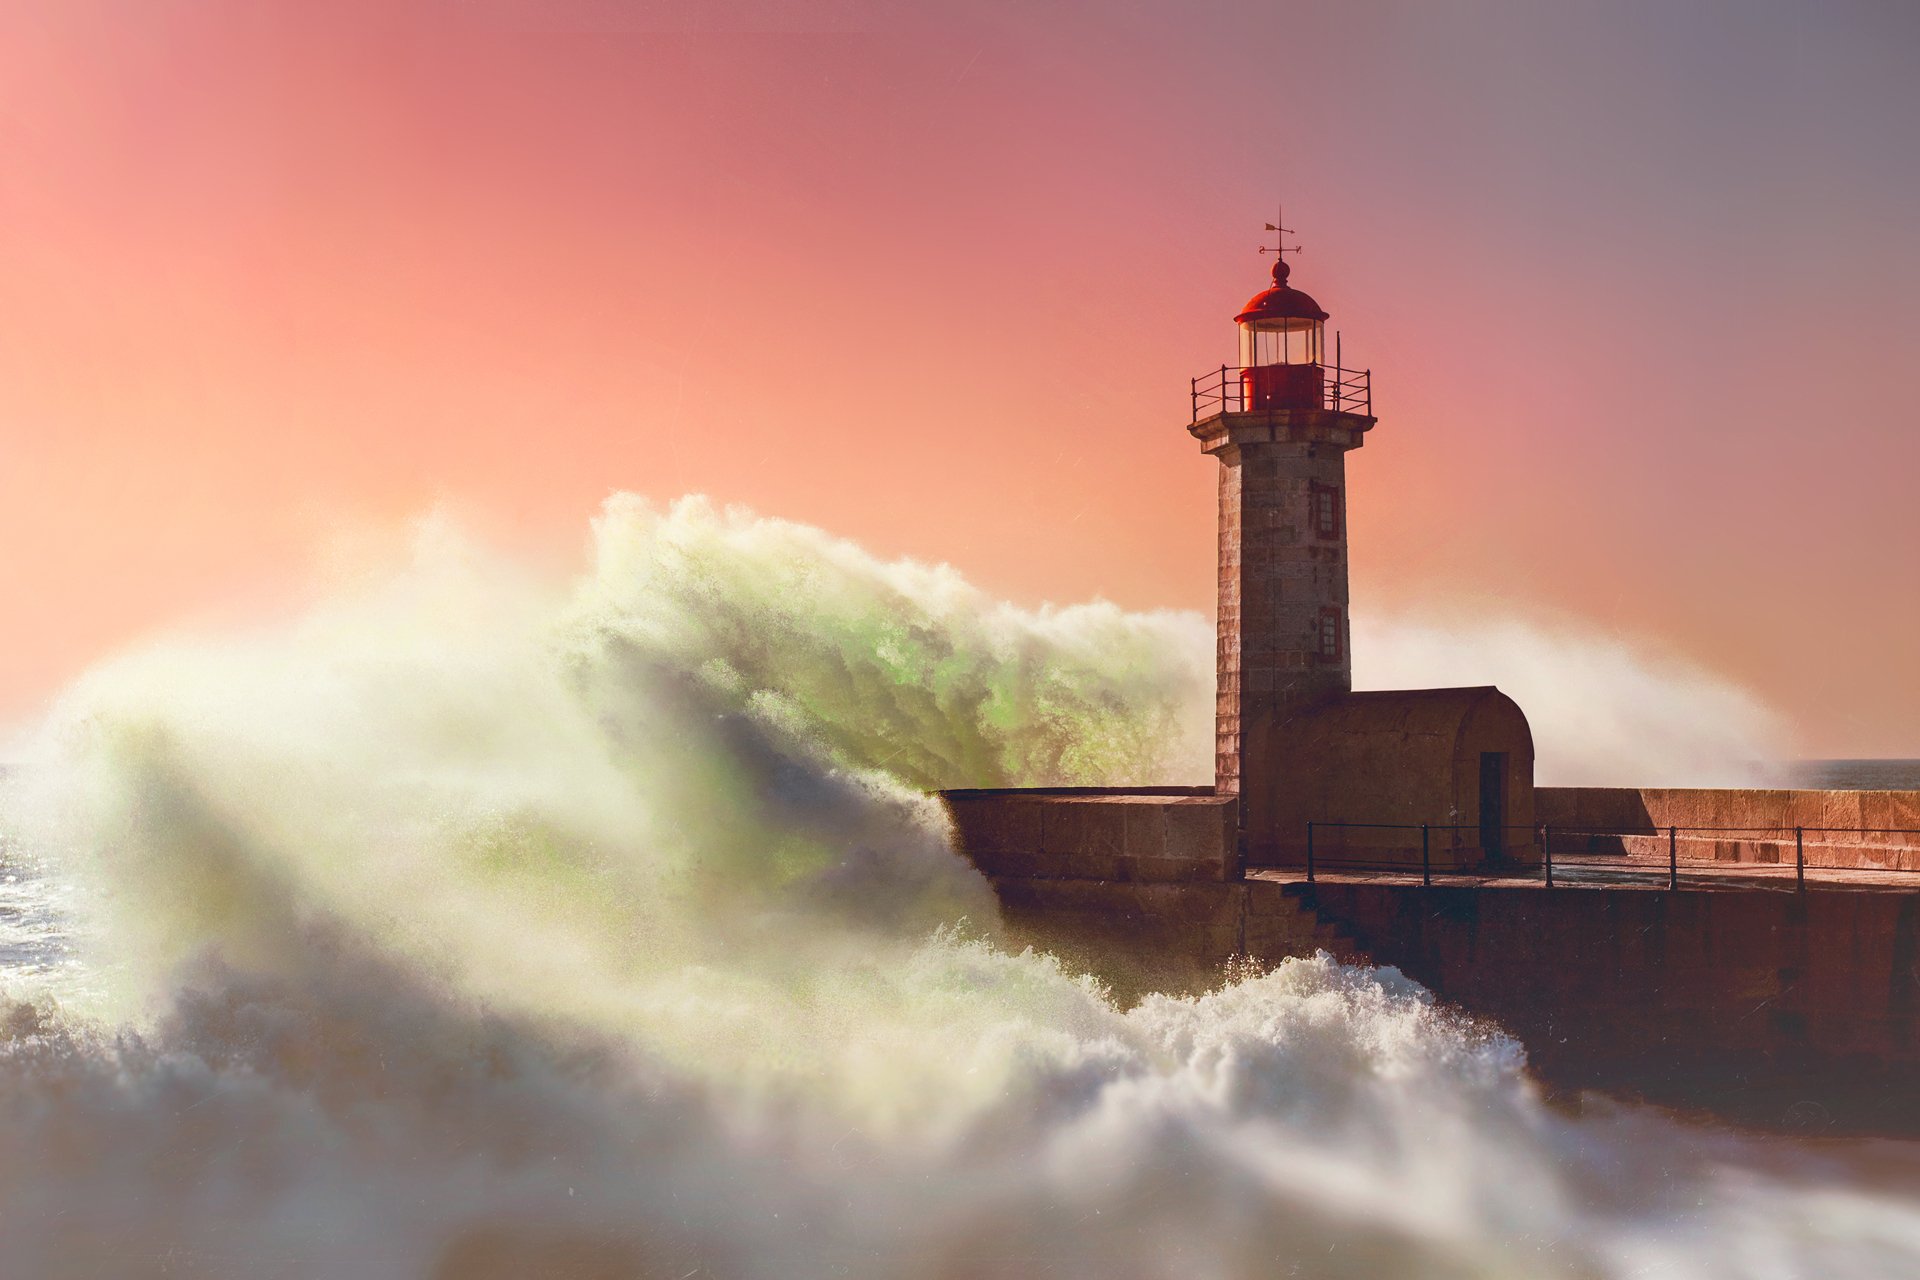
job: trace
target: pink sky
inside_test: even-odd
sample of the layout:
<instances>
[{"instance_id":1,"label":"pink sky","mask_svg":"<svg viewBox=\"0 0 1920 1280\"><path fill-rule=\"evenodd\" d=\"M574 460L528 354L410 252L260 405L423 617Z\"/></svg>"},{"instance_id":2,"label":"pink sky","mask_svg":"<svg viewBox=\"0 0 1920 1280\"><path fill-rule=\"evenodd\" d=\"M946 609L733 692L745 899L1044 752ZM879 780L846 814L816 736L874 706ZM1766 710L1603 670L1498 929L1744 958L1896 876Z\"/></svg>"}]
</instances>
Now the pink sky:
<instances>
[{"instance_id":1,"label":"pink sky","mask_svg":"<svg viewBox=\"0 0 1920 1280\"><path fill-rule=\"evenodd\" d=\"M564 561L606 492L702 493L843 532L880 552L947 561L1008 597L1211 609L1214 468L1186 435L1188 377L1233 358L1230 316L1263 279L1259 226L1280 194L1306 246L1293 278L1332 311L1349 356L1374 368L1380 425L1351 467L1356 606L1569 620L1744 681L1792 718L1810 755L1920 755L1920 511L1911 354L1920 344L1912 124L1920 115L1920 20L1892 6L1472 5L720 4L507 0L309 4L289 0L0 5L0 435L0 720L25 716L96 658L177 617L275 595L341 526L395 521L449 499L508 545Z\"/></svg>"}]
</instances>

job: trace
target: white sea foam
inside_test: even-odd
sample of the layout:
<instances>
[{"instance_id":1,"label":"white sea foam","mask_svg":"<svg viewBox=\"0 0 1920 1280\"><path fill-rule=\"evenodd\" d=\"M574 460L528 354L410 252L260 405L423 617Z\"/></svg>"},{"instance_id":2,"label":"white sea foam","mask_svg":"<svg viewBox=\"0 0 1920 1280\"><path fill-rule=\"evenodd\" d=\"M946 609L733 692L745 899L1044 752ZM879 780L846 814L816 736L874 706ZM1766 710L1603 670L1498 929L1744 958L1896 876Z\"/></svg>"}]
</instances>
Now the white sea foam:
<instances>
[{"instance_id":1,"label":"white sea foam","mask_svg":"<svg viewBox=\"0 0 1920 1280\"><path fill-rule=\"evenodd\" d=\"M1399 976L1300 960L1193 999L1151 998L1127 1010L1049 958L1000 947L989 890L952 850L928 785L1161 780L1206 767L1210 643L1199 619L1089 607L1030 613L991 603L948 571L881 563L817 532L686 502L663 514L621 498L597 522L594 569L565 591L518 579L442 530L429 530L408 569L357 583L296 622L237 639L177 638L97 670L67 695L38 739L9 824L84 908L67 923L85 960L55 988L24 989L0 1020L0 1276L440 1277L815 1276L1893 1276L1920 1268L1919 1160L1900 1143L1811 1150L1712 1135L1631 1109L1574 1121L1541 1105L1515 1043L1451 1017Z\"/></svg>"},{"instance_id":2,"label":"white sea foam","mask_svg":"<svg viewBox=\"0 0 1920 1280\"><path fill-rule=\"evenodd\" d=\"M1360 616L1354 622L1355 683L1362 688L1387 688L1497 684L1526 710L1534 732L1539 783L1558 786L1780 786L1780 768L1764 763L1793 755L1791 732L1783 717L1751 692L1682 657L1644 652L1624 640L1508 616L1454 617Z\"/></svg>"}]
</instances>

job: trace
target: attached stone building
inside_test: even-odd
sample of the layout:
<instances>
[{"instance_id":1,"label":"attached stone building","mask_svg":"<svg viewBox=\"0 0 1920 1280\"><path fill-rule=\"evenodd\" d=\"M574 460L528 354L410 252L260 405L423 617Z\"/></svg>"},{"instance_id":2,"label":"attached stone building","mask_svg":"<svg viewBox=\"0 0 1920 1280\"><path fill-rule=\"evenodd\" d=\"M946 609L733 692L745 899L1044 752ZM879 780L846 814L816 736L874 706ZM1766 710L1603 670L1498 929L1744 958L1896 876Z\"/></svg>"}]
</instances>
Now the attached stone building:
<instances>
[{"instance_id":1,"label":"attached stone building","mask_svg":"<svg viewBox=\"0 0 1920 1280\"><path fill-rule=\"evenodd\" d=\"M1493 686L1336 694L1295 713L1281 728L1276 764L1286 784L1276 789L1274 844L1286 864L1304 863L1307 823L1315 823L1316 854L1332 865L1408 865L1429 856L1433 866L1451 868L1532 859L1536 854L1532 742L1527 720L1517 704Z\"/></svg>"}]
</instances>

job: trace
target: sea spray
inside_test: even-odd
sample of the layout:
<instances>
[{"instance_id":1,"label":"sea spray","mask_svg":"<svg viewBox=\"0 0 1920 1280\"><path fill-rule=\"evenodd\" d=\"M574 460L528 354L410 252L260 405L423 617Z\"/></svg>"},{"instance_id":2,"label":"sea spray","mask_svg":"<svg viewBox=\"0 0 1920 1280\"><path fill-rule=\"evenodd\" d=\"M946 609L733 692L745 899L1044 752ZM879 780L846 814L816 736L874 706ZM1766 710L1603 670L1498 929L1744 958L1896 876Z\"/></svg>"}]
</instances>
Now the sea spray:
<instances>
[{"instance_id":1,"label":"sea spray","mask_svg":"<svg viewBox=\"0 0 1920 1280\"><path fill-rule=\"evenodd\" d=\"M1777 762L1795 754L1792 734L1782 716L1751 692L1694 662L1670 653L1653 653L1622 638L1483 611L1477 617L1458 613L1412 617L1362 614L1354 622L1355 681L1362 688L1444 687L1497 684L1526 710L1535 736L1537 777L1543 786L1751 787L1784 785Z\"/></svg>"},{"instance_id":2,"label":"sea spray","mask_svg":"<svg viewBox=\"0 0 1920 1280\"><path fill-rule=\"evenodd\" d=\"M597 523L594 570L564 591L521 579L437 529L404 572L359 583L295 622L245 637L173 639L95 670L61 702L21 779L8 825L51 882L75 884L77 967L56 990L25 990L0 1018L0 1275L567 1276L1897 1276L1920 1266L1919 1163L1908 1146L1766 1147L1626 1109L1573 1121L1541 1105L1514 1042L1450 1013L1400 977L1301 959L1188 1000L1152 996L1129 1010L1052 959L999 946L991 893L951 848L929 786L1163 780L1205 766L1207 632L1196 619L1091 608L1028 613L987 601L948 571L884 564L817 532L687 502L664 513L618 498Z\"/></svg>"}]
</instances>

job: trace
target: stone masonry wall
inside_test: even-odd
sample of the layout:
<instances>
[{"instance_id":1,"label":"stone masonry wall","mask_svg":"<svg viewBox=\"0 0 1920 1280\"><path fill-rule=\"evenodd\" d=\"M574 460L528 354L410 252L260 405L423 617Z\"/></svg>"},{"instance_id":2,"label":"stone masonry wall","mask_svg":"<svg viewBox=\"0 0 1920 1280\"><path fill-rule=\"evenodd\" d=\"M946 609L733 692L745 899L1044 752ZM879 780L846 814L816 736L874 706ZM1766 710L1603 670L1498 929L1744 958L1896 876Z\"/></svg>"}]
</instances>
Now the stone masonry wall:
<instances>
[{"instance_id":1,"label":"stone masonry wall","mask_svg":"<svg viewBox=\"0 0 1920 1280\"><path fill-rule=\"evenodd\" d=\"M1234 798L1194 787L1126 790L1090 789L953 790L943 793L961 849L989 876L1046 879L1082 879L1122 883L1223 882L1239 878Z\"/></svg>"},{"instance_id":2,"label":"stone masonry wall","mask_svg":"<svg viewBox=\"0 0 1920 1280\"><path fill-rule=\"evenodd\" d=\"M944 793L962 848L992 880L1009 935L1104 979L1120 998L1215 988L1233 956L1269 963L1326 949L1343 962L1393 964L1452 1004L1514 1033L1543 1080L1560 1089L1602 1088L1767 1123L1920 1133L1920 905L1920 892L1810 890L1806 893L1633 888L1382 884L1324 878L1312 885L1263 874L1238 879L1232 798L1186 788L1146 791L961 791ZM1768 809L1667 809L1655 803L1650 814L1748 818ZM1563 814L1622 815L1562 794ZM1866 799L1859 813L1873 819L1902 812Z\"/></svg>"},{"instance_id":3,"label":"stone masonry wall","mask_svg":"<svg viewBox=\"0 0 1920 1280\"><path fill-rule=\"evenodd\" d=\"M1239 794L1242 780L1240 702L1242 690L1241 610L1242 471L1223 457L1219 480L1216 663L1216 790L1222 794Z\"/></svg>"},{"instance_id":4,"label":"stone masonry wall","mask_svg":"<svg viewBox=\"0 0 1920 1280\"><path fill-rule=\"evenodd\" d=\"M1344 452L1332 445L1301 441L1238 445L1242 672L1247 681L1245 693L1271 695L1282 701L1311 700L1350 688L1350 663L1344 625L1348 597L1344 526L1334 537L1317 536L1312 519L1312 488L1317 484L1332 488L1344 499ZM1336 605L1344 615L1340 658L1331 661L1319 657L1320 609Z\"/></svg>"},{"instance_id":5,"label":"stone masonry wall","mask_svg":"<svg viewBox=\"0 0 1920 1280\"><path fill-rule=\"evenodd\" d=\"M1279 770L1278 730L1294 709L1350 689L1347 576L1344 519L1344 449L1328 442L1288 438L1280 431L1273 440L1229 445L1215 452L1221 463L1216 715L1216 789L1242 795L1241 823L1249 841L1270 840ZM1341 524L1335 536L1320 536L1313 525L1314 486L1330 488L1341 505ZM1339 657L1323 658L1319 643L1322 609L1339 610Z\"/></svg>"},{"instance_id":6,"label":"stone masonry wall","mask_svg":"<svg viewBox=\"0 0 1920 1280\"><path fill-rule=\"evenodd\" d=\"M1099 975L1125 1000L1152 991L1179 993L1217 988L1234 957L1255 957L1267 963L1324 950L1347 962L1365 962L1344 930L1321 919L1277 884L1256 881L1156 883L993 877L1005 923L1018 940L1061 957L1076 968Z\"/></svg>"},{"instance_id":7,"label":"stone masonry wall","mask_svg":"<svg viewBox=\"0 0 1920 1280\"><path fill-rule=\"evenodd\" d=\"M1166 788L1125 791L1083 789L943 792L961 850L989 877L998 895L1004 922L1016 939L1060 956L1076 968L1102 976L1124 999L1150 991L1192 991L1218 986L1230 958L1256 954L1271 959L1326 949L1347 959L1357 958L1347 937L1271 884L1240 879L1234 798L1199 789Z\"/></svg>"},{"instance_id":8,"label":"stone masonry wall","mask_svg":"<svg viewBox=\"0 0 1920 1280\"><path fill-rule=\"evenodd\" d=\"M1802 828L1808 865L1920 870L1920 792L1768 789L1614 788L1542 788L1536 788L1536 821L1561 828L1554 836L1555 854L1570 855L1635 853L1665 856L1665 827L1681 828L1677 836L1680 856L1743 862L1777 863L1795 860L1793 828ZM1649 832L1645 836L1611 834L1619 830Z\"/></svg>"},{"instance_id":9,"label":"stone masonry wall","mask_svg":"<svg viewBox=\"0 0 1920 1280\"><path fill-rule=\"evenodd\" d=\"M1808 893L1398 886L1325 882L1288 887L1327 922L1341 925L1380 963L1394 965L1447 1000L1514 1032L1542 1076L1557 1085L1634 1091L1667 1103L1706 1106L1768 1124L1827 1118L1842 1127L1920 1130L1920 1092L1912 1083L1920 1065L1920 893L1828 890Z\"/></svg>"}]
</instances>

